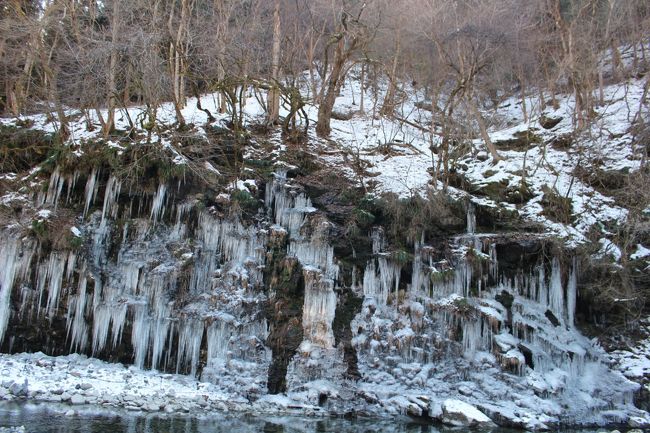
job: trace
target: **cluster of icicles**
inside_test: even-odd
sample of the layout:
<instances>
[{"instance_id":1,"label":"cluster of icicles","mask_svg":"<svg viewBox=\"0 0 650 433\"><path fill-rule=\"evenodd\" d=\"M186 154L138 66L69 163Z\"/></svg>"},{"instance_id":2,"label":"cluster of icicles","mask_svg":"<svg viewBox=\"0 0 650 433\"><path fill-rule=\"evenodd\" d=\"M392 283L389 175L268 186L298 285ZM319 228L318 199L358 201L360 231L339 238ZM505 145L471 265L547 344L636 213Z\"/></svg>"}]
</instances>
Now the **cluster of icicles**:
<instances>
[{"instance_id":1,"label":"cluster of icicles","mask_svg":"<svg viewBox=\"0 0 650 433\"><path fill-rule=\"evenodd\" d=\"M29 238L21 239L9 230L4 231L0 253L2 285L0 289L0 342L7 338L11 349L13 336L6 332L11 312L11 296L20 297L19 320L33 322L65 317L69 351L96 355L114 352L127 337L131 342L134 365L196 374L200 364L202 347L207 350L207 366L225 362L233 340L242 335L266 339L267 327L263 320L244 320L215 308L179 310L176 304L181 275L188 280L185 299L202 301L207 294L238 289L251 294L261 287L265 252L265 233L253 227L245 227L239 222L216 218L206 211L199 213L193 250L180 259L172 256L166 245L186 242L188 235L188 214L197 203L189 202L174 204L168 198L168 185L161 184L151 199L149 219L131 218L132 214L141 214L143 202L132 198L128 206L121 202L122 184L111 175L106 182L100 211L89 214L100 191L99 173L94 169L87 178L84 196L84 234L88 254L54 251L43 257L38 244ZM79 175L63 176L57 169L51 176L48 190L36 198L38 206L55 211L62 203L69 203ZM125 222L121 228L121 242L116 257L109 257L108 245L113 240L117 218ZM167 228L160 221L169 214L172 224ZM36 265L35 278L30 282L30 269Z\"/></svg>"},{"instance_id":2,"label":"cluster of icicles","mask_svg":"<svg viewBox=\"0 0 650 433\"><path fill-rule=\"evenodd\" d=\"M388 351L397 352L405 362L431 363L433 358L430 341L415 337L419 332L424 335L440 332L451 335L455 329L462 329L461 347L464 357L471 359L479 352L494 354L504 368L524 374L528 365L541 374L557 368L568 372L573 379L583 373L588 362L599 362L598 355L589 353L590 343L575 330L574 324L577 290L576 267L573 263L567 271L558 258L552 258L549 267L541 263L529 274L522 273L511 279L499 274L495 242L487 235L475 234L476 225L473 208L470 204L467 217L467 233L456 237L453 241L457 259L452 267L446 260L434 261L433 249L422 242L415 242L411 280L402 295L398 291L404 264L387 252L382 229L376 228L372 234L374 259L369 262L363 275L362 285L356 290L379 311L374 314L396 320L395 310L400 303L409 305L408 320L416 332L402 330L387 338L394 341ZM357 319L352 330L361 329L354 340L374 357L386 352L385 346L360 333L371 324ZM438 327L427 331L421 329L422 316L428 316ZM505 291L513 300L510 312L497 298ZM528 361L521 350L522 345L530 354ZM556 319L557 323L549 321L550 314Z\"/></svg>"},{"instance_id":3,"label":"cluster of icicles","mask_svg":"<svg viewBox=\"0 0 650 433\"><path fill-rule=\"evenodd\" d=\"M190 202L174 203L169 197L168 185L161 184L150 201L149 219L132 218L132 214L142 215L142 200L133 200L125 205L121 182L111 175L105 183L100 209L90 214L100 193L99 173L94 169L88 177L84 191L84 234L89 254L54 251L43 257L37 242L28 238L20 239L8 230L3 233L0 248L0 343L7 337L11 349L13 336L6 332L10 318L12 297L20 297L17 320L31 322L66 317L68 351L97 355L114 351L127 337L133 349L133 363L138 366L196 374L198 370L225 361L233 350L233 340L255 336L260 342L266 339L267 327L264 319L246 320L235 301L230 305L208 304L216 294L229 298L264 299L263 285L266 240L269 230L287 232L289 241L287 255L295 257L302 263L306 285L303 322L305 338L323 347L332 347L334 343L332 328L337 299L334 289L338 271L332 247L326 241L327 222L309 237L300 233L308 215L317 211L305 195L288 188L285 173L280 173L267 185L266 206L273 223L267 228L244 226L238 221L217 218L207 211L199 212L192 248L181 260L170 255L164 246L185 243L189 237L188 216L197 203ZM71 201L79 175L64 176L57 169L51 176L48 190L34 199L39 207L54 211ZM117 218L125 222L121 228L121 243L116 257L109 257L108 246L114 235ZM184 298L197 300L180 309L176 303L181 275L190 272ZM202 348L206 349L206 365L201 365ZM36 262L35 281L30 281L32 268ZM165 226L163 218L172 223Z\"/></svg>"},{"instance_id":4,"label":"cluster of icicles","mask_svg":"<svg viewBox=\"0 0 650 433\"><path fill-rule=\"evenodd\" d=\"M268 230L285 231L289 240L287 254L301 261L305 279L303 322L305 340L324 348L332 348L335 342L332 328L337 302L336 287L339 271L332 248L327 241L329 223L324 219L315 223L311 219L316 210L302 191L291 188L283 172L267 184L265 203L273 224L264 228L243 225L239 222L216 218L207 211L200 212L191 256L187 297L198 300L189 311L179 310L175 303L182 267L174 257L162 258L152 267L151 252L164 250L164 244L183 243L188 237L187 214L196 205L192 202L172 203L167 185L160 185L150 201L147 221L130 220L133 205L120 204L121 183L111 176L106 183L101 209L91 213L100 190L99 173L93 169L87 180L84 195L85 234L90 250L87 257L55 251L42 258L35 241L17 240L7 229L0 246L0 340L13 337L7 334L11 296L20 296L19 314L22 320L52 319L57 315L66 319L69 351L96 354L116 349L125 338L129 338L134 352L134 364L140 367L162 368L197 374L203 346L207 349L207 365L226 361L232 349L232 342L240 337L253 335L264 342L268 328L263 319L244 320L236 306L217 306L202 310L200 303L219 291L235 296L264 297L263 276ZM415 246L412 279L406 291L411 298L443 299L453 295L478 299L474 306L480 314L459 319L457 315L447 315L450 327L461 320L463 349L467 355L481 350L500 353L503 362L524 366L524 357L517 347L520 341L533 348L535 369L561 368L579 375L587 352L573 349L570 357L566 347L541 332L532 332L530 325L549 309L569 334L573 327L576 293L576 277L574 269L564 285L560 261L553 259L550 278L541 265L535 272L516 281L503 280L493 287L471 287L473 267L468 260L460 260L452 270L441 277L426 245L418 242ZM381 229L372 232L374 258L367 264L356 290L383 308L390 308L390 298L396 296L399 288L402 264L387 253ZM56 170L52 175L48 191L36 198L38 206L55 210L64 201L69 201L78 176L64 177ZM475 220L470 206L467 235L458 238L458 247L486 257L492 276L498 275L495 247L475 234ZM117 217L128 222L122 226L122 245L115 260L108 257L107 245ZM511 330L504 327L506 311L493 297L504 290L518 299L513 305ZM415 345L403 344L402 349L405 359L428 362L427 354ZM156 245L150 235L155 230L163 231L162 245ZM30 282L30 271L36 262L35 278ZM129 322L130 336L123 335ZM303 230L309 220L309 234ZM163 218L171 222L166 227Z\"/></svg>"}]
</instances>

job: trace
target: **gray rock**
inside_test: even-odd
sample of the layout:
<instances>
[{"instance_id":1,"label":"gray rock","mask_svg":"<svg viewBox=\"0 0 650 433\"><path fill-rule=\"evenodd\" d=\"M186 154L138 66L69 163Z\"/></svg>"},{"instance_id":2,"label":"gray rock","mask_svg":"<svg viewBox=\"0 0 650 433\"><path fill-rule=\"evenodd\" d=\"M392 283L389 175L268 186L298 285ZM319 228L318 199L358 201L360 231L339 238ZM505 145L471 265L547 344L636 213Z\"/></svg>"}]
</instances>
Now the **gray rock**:
<instances>
[{"instance_id":1,"label":"gray rock","mask_svg":"<svg viewBox=\"0 0 650 433\"><path fill-rule=\"evenodd\" d=\"M88 383L83 383L80 385L80 389L85 391L90 389L93 388L93 385Z\"/></svg>"}]
</instances>

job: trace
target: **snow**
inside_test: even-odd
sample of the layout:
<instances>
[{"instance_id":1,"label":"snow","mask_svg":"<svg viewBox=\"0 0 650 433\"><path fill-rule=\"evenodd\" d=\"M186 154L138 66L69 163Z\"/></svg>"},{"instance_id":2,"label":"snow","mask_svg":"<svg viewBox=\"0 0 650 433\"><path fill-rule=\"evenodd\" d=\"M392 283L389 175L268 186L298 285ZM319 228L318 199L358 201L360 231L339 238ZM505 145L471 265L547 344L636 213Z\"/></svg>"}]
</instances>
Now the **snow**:
<instances>
[{"instance_id":1,"label":"snow","mask_svg":"<svg viewBox=\"0 0 650 433\"><path fill-rule=\"evenodd\" d=\"M622 374L629 378L640 379L650 376L650 316L641 321L640 330L645 337L627 349L616 350L608 355L616 367Z\"/></svg>"},{"instance_id":2,"label":"snow","mask_svg":"<svg viewBox=\"0 0 650 433\"><path fill-rule=\"evenodd\" d=\"M550 143L557 137L575 133L572 121L573 95L558 95L558 109L548 107L542 112L538 99L527 97L528 121L525 123L519 95L506 99L495 109L485 112L487 118L496 119L490 126L489 135L494 142L511 138L518 132L530 131L542 140L525 151L499 150L504 160L497 163L477 157L486 152L481 139L471 141L471 152L457 160L457 170L477 187L501 181L514 188L522 183L522 172L534 198L521 205L499 204L515 210L524 218L543 225L550 233L560 236L572 245L583 242L590 227L600 222L625 220L627 212L610 197L588 185L573 174L578 166L589 169L590 161L598 161L600 170L632 172L639 169L641 162L632 144L631 122L639 109L644 85L643 79L632 79L604 87L605 104L595 107L595 121L589 129L576 135L568 149L557 149ZM416 107L416 102L423 99L419 91L403 85L404 99L395 112L403 120L378 115L377 110L386 92L388 82L380 81L377 93L365 92L365 114L358 111L361 88L358 68L353 68L343 85L341 94L336 100L334 111L355 113L350 120L331 120L332 139L325 142L309 131L309 138L316 148L333 147L334 151L328 152L320 158L376 194L391 192L403 197L426 194L441 185L432 185L428 170L436 165L438 156L431 154L429 147L440 143L439 131L430 129L431 113ZM557 223L544 214L541 205L542 187L550 187L571 200L572 212L576 220L573 224ZM98 138L101 128L86 131L86 119L71 120L71 145ZM182 111L185 121L195 125L207 125L207 113L196 108L196 98L191 97ZM257 122L263 114L263 108L251 91L244 100L244 123ZM201 96L202 106L211 111L218 122L227 119L228 113L219 114L217 94ZM21 121L31 121L36 129L51 132L57 128L45 115L21 116ZM157 119L163 125L171 125L176 121L172 103L164 103L158 108ZM117 116L117 129L129 129L128 117L134 119L146 112L146 107L127 107L129 116ZM152 138L166 144L174 153L179 163L188 162L181 150L173 147L162 127L160 136ZM551 130L544 130L538 123L542 115L563 119ZM482 206L497 206L494 200L474 194L469 197L471 201ZM310 119L316 119L317 107L307 103L306 111ZM269 139L283 150L284 146L277 133ZM367 168L363 174L350 167L354 161ZM468 194L451 187L450 194L460 197ZM235 188L247 189L246 181L237 181ZM15 125L17 119L1 119L1 123ZM96 113L90 112L90 121L98 125ZM109 146L124 148L123 144L109 142ZM204 127L197 126L197 133L205 133ZM207 169L218 173L212 165L206 165Z\"/></svg>"},{"instance_id":3,"label":"snow","mask_svg":"<svg viewBox=\"0 0 650 433\"><path fill-rule=\"evenodd\" d=\"M602 258L606 256L609 256L614 259L615 262L619 262L621 258L622 253L619 247L609 240L605 238L600 238L599 242L601 246L598 256Z\"/></svg>"},{"instance_id":4,"label":"snow","mask_svg":"<svg viewBox=\"0 0 650 433\"><path fill-rule=\"evenodd\" d=\"M52 213L52 211L47 209L42 209L37 212L37 216L41 219L44 220L49 219Z\"/></svg>"},{"instance_id":5,"label":"snow","mask_svg":"<svg viewBox=\"0 0 650 433\"><path fill-rule=\"evenodd\" d=\"M447 399L442 403L443 417L443 422L457 427L478 426L483 426L491 425L493 421L475 407L462 401L453 399Z\"/></svg>"},{"instance_id":6,"label":"snow","mask_svg":"<svg viewBox=\"0 0 650 433\"><path fill-rule=\"evenodd\" d=\"M146 371L116 363L109 363L79 355L71 355L60 357L52 357L39 353L30 354L0 355L0 371L2 375L2 387L9 389L13 383L27 383L26 392L31 399L49 402L63 402L68 401L74 404L93 404L106 407L133 407L145 411L170 411L174 412L210 410L238 409L243 407L241 397L224 392L211 384L198 381L183 375L164 374L153 371ZM4 399L15 399L10 393Z\"/></svg>"},{"instance_id":7,"label":"snow","mask_svg":"<svg viewBox=\"0 0 650 433\"><path fill-rule=\"evenodd\" d=\"M641 244L637 244L636 249L634 253L629 256L633 260L644 259L642 258L650 257L650 249L645 247Z\"/></svg>"}]
</instances>

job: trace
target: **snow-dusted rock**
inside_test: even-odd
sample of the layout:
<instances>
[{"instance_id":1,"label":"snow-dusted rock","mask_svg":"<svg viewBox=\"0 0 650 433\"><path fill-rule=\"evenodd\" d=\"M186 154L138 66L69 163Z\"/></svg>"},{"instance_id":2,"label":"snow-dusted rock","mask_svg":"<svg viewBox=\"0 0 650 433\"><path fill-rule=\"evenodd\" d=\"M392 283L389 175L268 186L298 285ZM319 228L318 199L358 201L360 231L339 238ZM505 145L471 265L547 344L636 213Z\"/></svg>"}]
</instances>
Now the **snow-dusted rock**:
<instances>
[{"instance_id":1,"label":"snow-dusted rock","mask_svg":"<svg viewBox=\"0 0 650 433\"><path fill-rule=\"evenodd\" d=\"M74 394L70 399L70 402L75 405L85 404L86 402L86 398L82 395L78 394Z\"/></svg>"},{"instance_id":2,"label":"snow-dusted rock","mask_svg":"<svg viewBox=\"0 0 650 433\"><path fill-rule=\"evenodd\" d=\"M20 426L18 427L0 427L0 433L24 433L27 431L26 430L24 426Z\"/></svg>"},{"instance_id":3,"label":"snow-dusted rock","mask_svg":"<svg viewBox=\"0 0 650 433\"><path fill-rule=\"evenodd\" d=\"M429 403L428 412L429 416L432 420L437 421L441 421L443 416L443 412L442 405L439 401L432 401Z\"/></svg>"},{"instance_id":4,"label":"snow-dusted rock","mask_svg":"<svg viewBox=\"0 0 650 433\"><path fill-rule=\"evenodd\" d=\"M453 399L448 399L443 402L442 407L442 422L451 426L464 427L485 427L494 426L494 423L483 413L475 407L462 401Z\"/></svg>"},{"instance_id":5,"label":"snow-dusted rock","mask_svg":"<svg viewBox=\"0 0 650 433\"><path fill-rule=\"evenodd\" d=\"M650 421L646 418L637 416L631 416L628 421L628 425L633 428L646 428L650 425ZM629 432L627 433L630 433L632 430Z\"/></svg>"}]
</instances>

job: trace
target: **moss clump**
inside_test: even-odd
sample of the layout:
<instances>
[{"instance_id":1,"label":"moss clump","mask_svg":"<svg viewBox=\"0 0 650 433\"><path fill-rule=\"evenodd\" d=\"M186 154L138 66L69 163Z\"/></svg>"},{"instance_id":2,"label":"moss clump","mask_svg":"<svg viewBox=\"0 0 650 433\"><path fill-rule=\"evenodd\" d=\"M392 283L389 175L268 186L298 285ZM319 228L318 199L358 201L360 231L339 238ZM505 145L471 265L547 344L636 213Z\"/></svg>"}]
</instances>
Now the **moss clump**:
<instances>
[{"instance_id":1,"label":"moss clump","mask_svg":"<svg viewBox=\"0 0 650 433\"><path fill-rule=\"evenodd\" d=\"M475 310L473 306L469 302L467 298L463 297L462 298L458 298L453 301L453 306L457 313L464 315L468 315L472 314Z\"/></svg>"},{"instance_id":2,"label":"moss clump","mask_svg":"<svg viewBox=\"0 0 650 433\"><path fill-rule=\"evenodd\" d=\"M498 149L507 150L524 151L543 142L542 138L531 130L527 130L525 131L519 131L514 133L512 138L495 141L494 144Z\"/></svg>"},{"instance_id":3,"label":"moss clump","mask_svg":"<svg viewBox=\"0 0 650 433\"><path fill-rule=\"evenodd\" d=\"M575 218L572 212L572 202L570 198L561 196L556 189L552 189L546 186L541 188L544 193L541 203L544 210L542 214L553 221L565 224L569 224L573 222Z\"/></svg>"},{"instance_id":4,"label":"moss clump","mask_svg":"<svg viewBox=\"0 0 650 433\"><path fill-rule=\"evenodd\" d=\"M0 125L0 171L5 172L13 171L16 172L30 169L46 160L50 153L52 147L60 143L58 135L32 129L7 125Z\"/></svg>"},{"instance_id":5,"label":"moss clump","mask_svg":"<svg viewBox=\"0 0 650 433\"><path fill-rule=\"evenodd\" d=\"M84 239L82 237L78 236L70 235L68 238L68 245L71 250L75 251L79 250L83 247L84 243Z\"/></svg>"},{"instance_id":6,"label":"moss clump","mask_svg":"<svg viewBox=\"0 0 650 433\"><path fill-rule=\"evenodd\" d=\"M413 255L410 253L402 249L399 250L391 252L391 258L396 262L401 265L405 265L413 260Z\"/></svg>"},{"instance_id":7,"label":"moss clump","mask_svg":"<svg viewBox=\"0 0 650 433\"><path fill-rule=\"evenodd\" d=\"M377 202L377 222L386 228L386 233L392 244L403 247L411 244L413 240L420 239L422 235L429 236L445 235L463 230L465 226L465 211L458 202L453 201L450 197L440 193L431 193L426 197L415 196L407 198L400 198L393 194L384 194Z\"/></svg>"},{"instance_id":8,"label":"moss clump","mask_svg":"<svg viewBox=\"0 0 650 433\"><path fill-rule=\"evenodd\" d=\"M371 227L375 221L375 216L371 213L365 210L358 208L353 209L353 214L355 225L360 229L367 229Z\"/></svg>"},{"instance_id":9,"label":"moss clump","mask_svg":"<svg viewBox=\"0 0 650 433\"><path fill-rule=\"evenodd\" d=\"M238 205L240 209L246 212L256 212L260 206L260 202L247 191L243 190L235 190L230 194L231 202Z\"/></svg>"},{"instance_id":10,"label":"moss clump","mask_svg":"<svg viewBox=\"0 0 650 433\"><path fill-rule=\"evenodd\" d=\"M39 220L33 220L31 224L31 231L34 236L40 240L46 239L48 230L47 229L47 224L45 221Z\"/></svg>"},{"instance_id":11,"label":"moss clump","mask_svg":"<svg viewBox=\"0 0 650 433\"><path fill-rule=\"evenodd\" d=\"M556 117L545 114L542 114L539 121L540 125L545 129L551 129L558 125L563 119L562 117L558 116Z\"/></svg>"}]
</instances>

